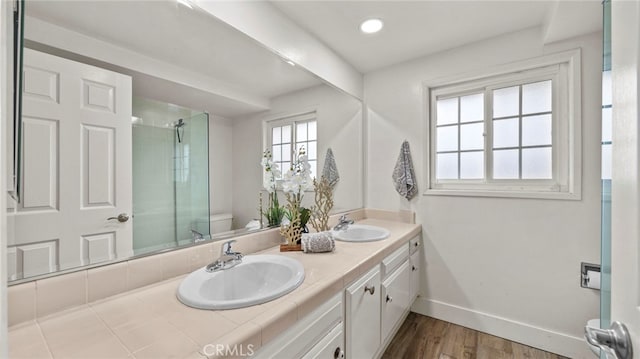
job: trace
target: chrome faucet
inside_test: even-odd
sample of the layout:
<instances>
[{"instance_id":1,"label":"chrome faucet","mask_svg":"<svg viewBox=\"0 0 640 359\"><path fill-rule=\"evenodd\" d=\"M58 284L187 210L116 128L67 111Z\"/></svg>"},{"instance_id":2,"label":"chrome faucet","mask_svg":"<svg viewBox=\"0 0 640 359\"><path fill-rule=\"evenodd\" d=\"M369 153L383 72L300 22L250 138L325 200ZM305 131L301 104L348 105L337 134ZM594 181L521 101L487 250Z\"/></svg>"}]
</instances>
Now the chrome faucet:
<instances>
[{"instance_id":1,"label":"chrome faucet","mask_svg":"<svg viewBox=\"0 0 640 359\"><path fill-rule=\"evenodd\" d=\"M213 272L228 269L233 267L241 263L243 256L240 252L236 252L232 250L232 244L236 242L236 240L230 240L222 244L221 251L219 258L213 262L206 266L206 272Z\"/></svg>"},{"instance_id":2,"label":"chrome faucet","mask_svg":"<svg viewBox=\"0 0 640 359\"><path fill-rule=\"evenodd\" d=\"M354 220L351 220L347 219L347 214L343 215L339 218L339 222L333 229L334 231L345 230L347 229L349 225L354 224Z\"/></svg>"},{"instance_id":3,"label":"chrome faucet","mask_svg":"<svg viewBox=\"0 0 640 359\"><path fill-rule=\"evenodd\" d=\"M191 231L192 233L192 238L194 243L197 243L205 240L204 235L201 233L197 231L192 229Z\"/></svg>"}]
</instances>

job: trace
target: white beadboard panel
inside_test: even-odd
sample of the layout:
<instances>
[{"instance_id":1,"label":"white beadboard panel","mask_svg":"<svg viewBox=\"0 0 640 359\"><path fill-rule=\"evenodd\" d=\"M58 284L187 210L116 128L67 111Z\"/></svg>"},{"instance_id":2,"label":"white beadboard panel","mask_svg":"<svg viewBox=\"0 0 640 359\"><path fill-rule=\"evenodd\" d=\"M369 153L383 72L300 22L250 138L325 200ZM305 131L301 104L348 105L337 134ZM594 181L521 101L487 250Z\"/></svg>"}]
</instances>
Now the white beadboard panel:
<instances>
[{"instance_id":1,"label":"white beadboard panel","mask_svg":"<svg viewBox=\"0 0 640 359\"><path fill-rule=\"evenodd\" d=\"M59 80L60 76L59 73L34 67L26 66L24 68L24 77L23 90L24 96L55 103L59 103Z\"/></svg>"},{"instance_id":2,"label":"white beadboard panel","mask_svg":"<svg viewBox=\"0 0 640 359\"><path fill-rule=\"evenodd\" d=\"M116 90L113 86L84 79L83 80L83 107L89 109L100 111L106 111L111 113L115 113L115 94Z\"/></svg>"},{"instance_id":3,"label":"white beadboard panel","mask_svg":"<svg viewBox=\"0 0 640 359\"><path fill-rule=\"evenodd\" d=\"M104 233L88 235L83 235L81 244L83 259L82 261L84 265L93 264L114 259L115 257L115 232L110 232L108 233Z\"/></svg>"},{"instance_id":4,"label":"white beadboard panel","mask_svg":"<svg viewBox=\"0 0 640 359\"><path fill-rule=\"evenodd\" d=\"M23 117L23 199L20 210L54 210L58 208L58 155L59 121L53 120L27 117Z\"/></svg>"},{"instance_id":5,"label":"white beadboard panel","mask_svg":"<svg viewBox=\"0 0 640 359\"><path fill-rule=\"evenodd\" d=\"M83 149L81 152L84 157L82 163L83 163L82 178L83 189L82 193L83 197L82 203L83 207L110 206L115 206L114 196L115 188L115 169L114 165L115 159L115 138L114 129L95 126L82 125L82 132L83 136L82 143Z\"/></svg>"}]
</instances>

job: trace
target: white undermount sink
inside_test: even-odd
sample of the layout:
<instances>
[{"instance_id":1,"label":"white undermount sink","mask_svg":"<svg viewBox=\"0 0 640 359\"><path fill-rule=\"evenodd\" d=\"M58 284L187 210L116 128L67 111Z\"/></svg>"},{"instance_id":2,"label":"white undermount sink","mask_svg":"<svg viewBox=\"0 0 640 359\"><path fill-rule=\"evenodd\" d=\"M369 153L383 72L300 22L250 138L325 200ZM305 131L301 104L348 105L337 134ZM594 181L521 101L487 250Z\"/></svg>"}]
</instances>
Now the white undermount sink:
<instances>
[{"instance_id":1,"label":"white undermount sink","mask_svg":"<svg viewBox=\"0 0 640 359\"><path fill-rule=\"evenodd\" d=\"M279 255L248 255L243 258L241 263L231 268L210 273L206 271L204 267L193 272L184 279L178 288L177 295L178 299L187 306L202 309L232 309L246 307L264 303L282 296L296 289L305 279L304 269L301 263L294 259Z\"/></svg>"},{"instance_id":2,"label":"white undermount sink","mask_svg":"<svg viewBox=\"0 0 640 359\"><path fill-rule=\"evenodd\" d=\"M335 231L333 233L333 237L337 240L349 242L366 242L383 240L389 237L390 233L389 231L383 228L369 225L354 224L352 225L348 225L347 229Z\"/></svg>"}]
</instances>

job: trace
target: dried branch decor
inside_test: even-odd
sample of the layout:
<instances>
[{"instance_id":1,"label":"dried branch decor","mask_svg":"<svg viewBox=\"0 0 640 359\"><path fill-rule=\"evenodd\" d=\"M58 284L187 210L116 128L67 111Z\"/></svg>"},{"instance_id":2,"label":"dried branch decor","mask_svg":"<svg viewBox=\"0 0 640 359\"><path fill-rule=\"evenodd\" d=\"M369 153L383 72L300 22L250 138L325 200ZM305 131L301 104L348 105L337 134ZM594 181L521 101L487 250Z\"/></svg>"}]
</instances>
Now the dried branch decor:
<instances>
[{"instance_id":1,"label":"dried branch decor","mask_svg":"<svg viewBox=\"0 0 640 359\"><path fill-rule=\"evenodd\" d=\"M286 244L292 246L298 244L297 242L301 239L303 229L302 229L300 217L301 217L300 208L300 200L296 194L289 193L285 193L287 201L286 209L290 216L290 223L286 225L281 225L280 234L286 239Z\"/></svg>"},{"instance_id":2,"label":"dried branch decor","mask_svg":"<svg viewBox=\"0 0 640 359\"><path fill-rule=\"evenodd\" d=\"M332 188L328 180L323 175L319 182L314 178L313 182L315 193L315 204L311 208L311 224L316 231L320 232L329 230L328 222L329 218L329 213L333 207Z\"/></svg>"}]
</instances>

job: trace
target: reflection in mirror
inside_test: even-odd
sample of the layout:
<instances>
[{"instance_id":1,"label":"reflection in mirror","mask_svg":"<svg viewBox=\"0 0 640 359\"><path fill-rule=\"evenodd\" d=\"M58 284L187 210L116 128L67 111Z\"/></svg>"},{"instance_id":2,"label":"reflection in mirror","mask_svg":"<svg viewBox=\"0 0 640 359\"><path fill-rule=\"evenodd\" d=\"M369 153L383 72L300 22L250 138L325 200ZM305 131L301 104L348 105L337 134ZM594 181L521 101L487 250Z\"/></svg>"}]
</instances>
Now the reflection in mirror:
<instances>
[{"instance_id":1,"label":"reflection in mirror","mask_svg":"<svg viewBox=\"0 0 640 359\"><path fill-rule=\"evenodd\" d=\"M277 163L284 172L291 161L293 151L304 145L316 175L322 171L328 148L333 150L340 178L334 190L334 213L363 207L362 103L279 57L231 27L197 8L190 9L175 2L59 1L28 1L26 8L23 105L23 148L21 182L24 196L20 202L9 203L9 277L14 283L81 267L102 265L187 245L234 236L260 229L259 197L267 198L262 179L261 155L266 148L277 153ZM302 205L308 208L313 202L313 192L307 192Z\"/></svg>"},{"instance_id":2,"label":"reflection in mirror","mask_svg":"<svg viewBox=\"0 0 640 359\"><path fill-rule=\"evenodd\" d=\"M191 110L174 105L133 97L133 128L133 178L133 251L137 253L168 248L201 240L209 233L208 132L208 114Z\"/></svg>"}]
</instances>

